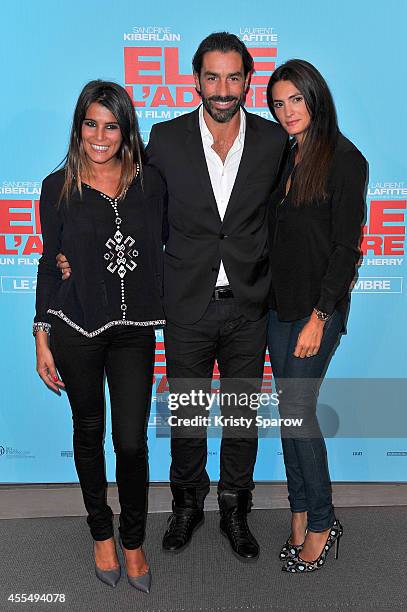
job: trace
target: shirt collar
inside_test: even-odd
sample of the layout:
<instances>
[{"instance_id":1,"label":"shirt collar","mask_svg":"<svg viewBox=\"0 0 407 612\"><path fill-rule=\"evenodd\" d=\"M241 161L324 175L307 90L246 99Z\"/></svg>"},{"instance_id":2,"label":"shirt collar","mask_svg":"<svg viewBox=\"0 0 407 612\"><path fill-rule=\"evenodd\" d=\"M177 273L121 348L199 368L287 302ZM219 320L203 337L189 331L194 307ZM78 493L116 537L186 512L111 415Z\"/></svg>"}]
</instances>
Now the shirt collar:
<instances>
[{"instance_id":1,"label":"shirt collar","mask_svg":"<svg viewBox=\"0 0 407 612\"><path fill-rule=\"evenodd\" d=\"M203 108L203 103L199 108L199 123L202 140L208 141L212 145L214 141L213 137L205 121L204 117ZM239 132L237 138L239 144L243 144L245 136L246 124L246 118L245 113L240 106L240 123Z\"/></svg>"}]
</instances>

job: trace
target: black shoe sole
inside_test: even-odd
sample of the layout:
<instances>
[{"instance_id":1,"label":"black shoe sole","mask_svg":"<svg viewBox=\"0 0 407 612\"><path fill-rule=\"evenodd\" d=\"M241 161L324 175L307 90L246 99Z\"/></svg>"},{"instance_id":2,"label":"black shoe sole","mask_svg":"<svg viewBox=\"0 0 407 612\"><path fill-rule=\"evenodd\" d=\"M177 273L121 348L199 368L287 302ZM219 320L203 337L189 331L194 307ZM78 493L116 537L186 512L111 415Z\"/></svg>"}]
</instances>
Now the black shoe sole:
<instances>
[{"instance_id":1,"label":"black shoe sole","mask_svg":"<svg viewBox=\"0 0 407 612\"><path fill-rule=\"evenodd\" d=\"M254 563L258 560L260 553L257 556L253 557L244 557L238 554L233 548L229 540L227 533L220 528L220 533L226 538L227 542L224 543L225 547L229 551L231 551L234 556L240 561L244 563Z\"/></svg>"},{"instance_id":2,"label":"black shoe sole","mask_svg":"<svg viewBox=\"0 0 407 612\"><path fill-rule=\"evenodd\" d=\"M162 549L164 553L173 554L177 554L183 551L190 545L192 538L194 534L204 523L205 519L204 514L202 518L198 523L197 523L193 529L190 537L186 543L182 546L176 549L168 549L163 546L165 545L162 545Z\"/></svg>"}]
</instances>

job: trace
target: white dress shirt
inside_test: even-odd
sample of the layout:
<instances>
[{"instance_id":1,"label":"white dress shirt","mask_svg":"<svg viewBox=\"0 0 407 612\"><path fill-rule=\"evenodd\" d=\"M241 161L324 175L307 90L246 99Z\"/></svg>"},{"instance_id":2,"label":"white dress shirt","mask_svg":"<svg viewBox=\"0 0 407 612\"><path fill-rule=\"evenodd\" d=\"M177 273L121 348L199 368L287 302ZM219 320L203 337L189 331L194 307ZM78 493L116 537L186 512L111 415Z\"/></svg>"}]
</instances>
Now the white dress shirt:
<instances>
[{"instance_id":1,"label":"white dress shirt","mask_svg":"<svg viewBox=\"0 0 407 612\"><path fill-rule=\"evenodd\" d=\"M243 151L244 145L246 122L245 114L240 107L240 127L239 132L231 148L228 153L224 163L212 147L214 141L213 137L206 124L203 111L203 105L199 109L199 123L204 151L213 191L221 220L223 220L238 171ZM229 285L229 283L222 260L221 262L216 285L217 287Z\"/></svg>"}]
</instances>

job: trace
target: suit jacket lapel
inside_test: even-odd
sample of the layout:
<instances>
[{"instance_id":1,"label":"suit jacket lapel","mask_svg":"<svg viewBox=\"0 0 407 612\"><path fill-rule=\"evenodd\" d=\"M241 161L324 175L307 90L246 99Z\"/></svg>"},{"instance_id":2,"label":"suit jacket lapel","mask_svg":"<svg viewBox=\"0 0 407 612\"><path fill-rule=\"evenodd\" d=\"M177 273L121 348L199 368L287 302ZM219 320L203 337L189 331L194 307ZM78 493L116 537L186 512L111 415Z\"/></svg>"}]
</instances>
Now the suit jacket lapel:
<instances>
[{"instance_id":1,"label":"suit jacket lapel","mask_svg":"<svg viewBox=\"0 0 407 612\"><path fill-rule=\"evenodd\" d=\"M246 116L246 129L245 134L244 147L238 171L225 213L223 223L225 223L232 210L237 203L242 189L247 179L248 174L256 163L256 152L259 145L257 130L253 125L250 113L244 111Z\"/></svg>"},{"instance_id":2,"label":"suit jacket lapel","mask_svg":"<svg viewBox=\"0 0 407 612\"><path fill-rule=\"evenodd\" d=\"M187 139L186 140L186 149L188 154L188 158L195 169L200 181L200 187L202 188L205 199L210 203L220 223L221 221L208 170L204 151L202 141L199 124L199 111L198 109L189 115Z\"/></svg>"}]
</instances>

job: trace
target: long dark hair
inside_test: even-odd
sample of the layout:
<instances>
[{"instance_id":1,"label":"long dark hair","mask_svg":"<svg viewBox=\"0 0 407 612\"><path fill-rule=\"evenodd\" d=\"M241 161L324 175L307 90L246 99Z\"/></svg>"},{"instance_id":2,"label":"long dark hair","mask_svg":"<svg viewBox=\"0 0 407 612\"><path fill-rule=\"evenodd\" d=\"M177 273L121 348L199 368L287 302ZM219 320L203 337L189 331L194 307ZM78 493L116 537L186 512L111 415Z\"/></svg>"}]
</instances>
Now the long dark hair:
<instances>
[{"instance_id":1,"label":"long dark hair","mask_svg":"<svg viewBox=\"0 0 407 612\"><path fill-rule=\"evenodd\" d=\"M306 61L293 58L277 68L270 78L267 88L267 100L270 111L274 118L278 121L273 103L272 89L275 83L282 80L292 81L302 95L311 118L311 122L301 145L301 156L292 185L292 196L294 205L300 205L325 198L327 178L338 135L338 128L336 111L332 96L327 84L322 76L314 66Z\"/></svg>"},{"instance_id":2,"label":"long dark hair","mask_svg":"<svg viewBox=\"0 0 407 612\"><path fill-rule=\"evenodd\" d=\"M134 178L138 164L142 178L142 163L144 159L144 146L139 131L137 120L132 102L125 89L116 83L100 80L93 80L86 84L79 96L75 109L73 118L68 152L64 160L65 180L61 194L60 201L69 198L75 183L81 195L82 192L82 178L88 166L88 162L84 152L81 133L83 121L90 105L96 102L107 108L114 116L120 127L122 139L122 143L117 155L121 162L121 172L119 184L116 196L120 199L124 197L127 189Z\"/></svg>"}]
</instances>

